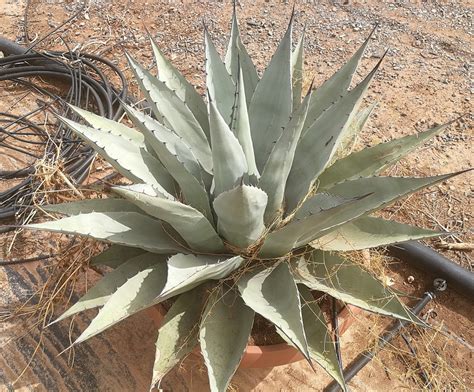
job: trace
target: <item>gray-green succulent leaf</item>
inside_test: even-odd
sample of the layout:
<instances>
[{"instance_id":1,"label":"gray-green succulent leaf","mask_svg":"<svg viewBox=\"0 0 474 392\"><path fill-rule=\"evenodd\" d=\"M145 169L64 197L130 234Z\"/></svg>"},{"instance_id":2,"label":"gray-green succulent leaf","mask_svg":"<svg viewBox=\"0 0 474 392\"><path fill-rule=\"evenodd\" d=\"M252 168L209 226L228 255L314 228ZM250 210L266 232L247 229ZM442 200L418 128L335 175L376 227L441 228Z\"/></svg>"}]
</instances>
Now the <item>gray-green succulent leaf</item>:
<instances>
[{"instance_id":1,"label":"gray-green succulent leaf","mask_svg":"<svg viewBox=\"0 0 474 392\"><path fill-rule=\"evenodd\" d=\"M296 150L293 164L287 181L286 190L286 198L288 211L292 211L305 196L313 183L328 165L336 151L346 128L351 122L356 113L363 98L381 63L380 61L365 79L353 89L337 101L320 115L317 119L306 131L302 136Z\"/></svg>"},{"instance_id":2,"label":"gray-green succulent leaf","mask_svg":"<svg viewBox=\"0 0 474 392\"><path fill-rule=\"evenodd\" d=\"M318 178L318 189L322 190L330 187L342 181L354 179L361 177L368 177L377 175L390 166L398 161L423 143L444 130L451 123L447 123L424 132L407 136L360 150L338 160L324 171Z\"/></svg>"},{"instance_id":3,"label":"gray-green succulent leaf","mask_svg":"<svg viewBox=\"0 0 474 392\"><path fill-rule=\"evenodd\" d=\"M160 120L160 116L165 119L175 133L184 139L194 148L193 152L205 170L212 173L212 164L209 143L205 133L193 114L186 104L170 89L166 85L143 68L129 56L127 56L130 65L135 74L143 93L149 102L156 117Z\"/></svg>"},{"instance_id":4,"label":"gray-green succulent leaf","mask_svg":"<svg viewBox=\"0 0 474 392\"><path fill-rule=\"evenodd\" d=\"M199 181L202 182L203 173L202 167L193 152L193 147L182 138L150 116L124 103L123 108L133 123L144 135L145 141L156 154L157 156L177 182L181 183L180 179L183 177L181 165Z\"/></svg>"},{"instance_id":5,"label":"gray-green succulent leaf","mask_svg":"<svg viewBox=\"0 0 474 392\"><path fill-rule=\"evenodd\" d=\"M62 122L82 138L90 145L108 162L121 174L133 182L146 183L151 185L164 193L174 193L174 183L173 179L160 162L144 149L128 141L124 138L107 131L98 131L93 128L80 124L64 118L60 118Z\"/></svg>"},{"instance_id":6,"label":"gray-green succulent leaf","mask_svg":"<svg viewBox=\"0 0 474 392\"><path fill-rule=\"evenodd\" d=\"M293 270L295 280L313 290L321 291L345 302L372 312L395 317L404 320L416 322L417 318L400 301L397 295L393 293L383 284L360 266L333 253L316 250L298 259Z\"/></svg>"},{"instance_id":7,"label":"gray-green succulent leaf","mask_svg":"<svg viewBox=\"0 0 474 392\"><path fill-rule=\"evenodd\" d=\"M372 31L361 47L356 51L349 61L344 64L334 75L323 83L320 87L316 88L312 98L306 122L303 133L319 118L321 114L342 96L346 94L349 88L356 70L370 41L374 31Z\"/></svg>"},{"instance_id":8,"label":"gray-green succulent leaf","mask_svg":"<svg viewBox=\"0 0 474 392\"><path fill-rule=\"evenodd\" d=\"M312 205L306 216L297 217L285 226L270 233L266 237L260 252L261 256L267 258L286 254L297 248L301 247L316 239L320 235L326 231L345 223L354 217L354 214L361 215L360 209L356 209L356 206L365 205L364 201L370 195L364 195L350 199L340 197L328 194L316 194L316 195L306 202Z\"/></svg>"},{"instance_id":9,"label":"gray-green succulent leaf","mask_svg":"<svg viewBox=\"0 0 474 392\"><path fill-rule=\"evenodd\" d=\"M224 245L208 218L199 211L192 207L176 200L170 200L166 198L157 196L151 196L145 193L136 191L125 186L113 187L113 191L125 198L137 206L149 215L168 223L176 230L189 246L199 251L205 252L220 253L224 251Z\"/></svg>"},{"instance_id":10,"label":"gray-green succulent leaf","mask_svg":"<svg viewBox=\"0 0 474 392\"><path fill-rule=\"evenodd\" d=\"M183 101L190 110L200 125L207 137L209 138L209 125L206 104L193 85L189 83L186 79L171 63L163 54L159 47L154 39L150 37L151 44L156 62L158 74L158 79L164 83L171 90Z\"/></svg>"},{"instance_id":11,"label":"gray-green succulent leaf","mask_svg":"<svg viewBox=\"0 0 474 392\"><path fill-rule=\"evenodd\" d=\"M90 265L95 266L106 266L114 269L118 267L129 260L135 257L146 253L146 251L140 248L132 247L121 245L113 244L106 249L97 255L91 258Z\"/></svg>"},{"instance_id":12,"label":"gray-green succulent leaf","mask_svg":"<svg viewBox=\"0 0 474 392\"><path fill-rule=\"evenodd\" d=\"M361 109L356 113L351 122L345 129L341 136L341 140L337 149L329 165L330 166L335 162L348 155L352 153L359 139L359 135L366 125L370 117L374 111L378 103L374 103L370 105ZM318 185L320 180L321 175L318 178Z\"/></svg>"},{"instance_id":13,"label":"gray-green succulent leaf","mask_svg":"<svg viewBox=\"0 0 474 392\"><path fill-rule=\"evenodd\" d=\"M341 226L325 235L310 243L313 248L331 251L348 251L359 250L389 245L406 241L434 237L438 237L449 233L424 229L413 226L375 217L363 216Z\"/></svg>"},{"instance_id":14,"label":"gray-green succulent leaf","mask_svg":"<svg viewBox=\"0 0 474 392\"><path fill-rule=\"evenodd\" d=\"M291 55L292 77L292 81L293 111L301 104L302 93L303 89L303 74L304 52L304 42L305 32L304 30L294 50Z\"/></svg>"},{"instance_id":15,"label":"gray-green succulent leaf","mask_svg":"<svg viewBox=\"0 0 474 392\"><path fill-rule=\"evenodd\" d=\"M242 42L238 25L237 16L235 10L234 10L231 29L231 33L224 61L228 73L233 79L235 84L239 84L239 73L242 72L242 76L240 80L245 87L244 89L238 89L244 92L242 94L245 98L246 105L249 106L254 92L259 80L259 78L254 64Z\"/></svg>"},{"instance_id":16,"label":"gray-green succulent leaf","mask_svg":"<svg viewBox=\"0 0 474 392\"><path fill-rule=\"evenodd\" d=\"M176 300L166 314L162 324L159 329L159 333L156 343L156 350L151 387L159 386L160 382L167 373L190 353L198 344L199 329L198 327L203 310L206 285L201 285L179 295Z\"/></svg>"},{"instance_id":17,"label":"gray-green succulent leaf","mask_svg":"<svg viewBox=\"0 0 474 392\"><path fill-rule=\"evenodd\" d=\"M238 256L227 259L225 257L188 255L179 253L172 256L167 260L153 265L139 272L130 278L113 293L98 314L75 342L74 344L87 340L124 319L142 310L157 304L165 300L190 290L209 280L218 280L229 276L232 272L243 264L244 260Z\"/></svg>"},{"instance_id":18,"label":"gray-green succulent leaf","mask_svg":"<svg viewBox=\"0 0 474 392\"><path fill-rule=\"evenodd\" d=\"M264 214L268 198L266 193L259 188L243 184L233 189L220 194L214 200L213 205L218 221L218 231L232 245L244 249L256 242L264 233L265 229L264 220Z\"/></svg>"},{"instance_id":19,"label":"gray-green succulent leaf","mask_svg":"<svg viewBox=\"0 0 474 392\"><path fill-rule=\"evenodd\" d=\"M249 117L257 166L258 170L262 171L273 147L273 143L278 140L292 113L292 90L291 67L291 47L292 19L284 36L262 77L256 87L249 106Z\"/></svg>"},{"instance_id":20,"label":"gray-green succulent leaf","mask_svg":"<svg viewBox=\"0 0 474 392\"><path fill-rule=\"evenodd\" d=\"M304 327L310 356L317 363L332 377L337 381L344 391L346 390L344 379L338 360L334 343L323 314L311 292L305 285L299 283L298 288L301 299L301 309Z\"/></svg>"},{"instance_id":21,"label":"gray-green succulent leaf","mask_svg":"<svg viewBox=\"0 0 474 392\"><path fill-rule=\"evenodd\" d=\"M230 257L226 256L200 255L180 254L176 254L167 261L168 269L168 275L166 283L161 292L156 298L157 301L163 301L200 284L209 280L218 280L227 278L237 269L243 266L246 260L239 256Z\"/></svg>"},{"instance_id":22,"label":"gray-green succulent leaf","mask_svg":"<svg viewBox=\"0 0 474 392\"><path fill-rule=\"evenodd\" d=\"M92 128L106 132L112 133L113 135L122 137L140 148L145 148L144 135L135 129L126 126L116 121L108 119L104 117L72 105L68 105L72 110L86 121Z\"/></svg>"},{"instance_id":23,"label":"gray-green succulent leaf","mask_svg":"<svg viewBox=\"0 0 474 392\"><path fill-rule=\"evenodd\" d=\"M104 199L87 199L78 201L47 205L40 207L44 210L48 212L71 216L96 212L100 213L117 212L131 212L140 213L142 212L139 207L127 200L119 198L108 197Z\"/></svg>"},{"instance_id":24,"label":"gray-green succulent leaf","mask_svg":"<svg viewBox=\"0 0 474 392\"><path fill-rule=\"evenodd\" d=\"M212 392L226 391L230 381L238 367L248 342L253 324L254 318L254 311L246 305L236 289L225 285L218 285L208 299L206 308L202 315L199 338L201 349L208 372L210 388Z\"/></svg>"},{"instance_id":25,"label":"gray-green succulent leaf","mask_svg":"<svg viewBox=\"0 0 474 392\"><path fill-rule=\"evenodd\" d=\"M206 82L210 99L215 102L215 104L222 117L225 124L230 125L235 98L235 84L231 76L228 72L208 33L207 29L205 27L205 44L206 66Z\"/></svg>"},{"instance_id":26,"label":"gray-green succulent leaf","mask_svg":"<svg viewBox=\"0 0 474 392\"><path fill-rule=\"evenodd\" d=\"M311 89L303 102L295 111L281 135L276 142L263 169L262 175L259 181L259 186L267 193L269 198L265 214L265 222L268 224L272 222L283 213L283 205L287 180L292 166L297 146L305 120L311 96Z\"/></svg>"},{"instance_id":27,"label":"gray-green succulent leaf","mask_svg":"<svg viewBox=\"0 0 474 392\"><path fill-rule=\"evenodd\" d=\"M134 314L155 304L155 298L159 296L166 284L167 278L167 262L159 262L139 271L139 272L127 279L108 299L97 315L88 326L76 340L74 344L82 342L96 335L119 322Z\"/></svg>"},{"instance_id":28,"label":"gray-green succulent leaf","mask_svg":"<svg viewBox=\"0 0 474 392\"><path fill-rule=\"evenodd\" d=\"M301 304L299 294L296 283L291 273L287 263L281 262L274 267L260 268L254 270L250 270L241 275L236 282L240 294L246 305L265 318L274 324L279 331L286 336L289 341L305 356L307 360L311 363L301 312Z\"/></svg>"},{"instance_id":29,"label":"gray-green succulent leaf","mask_svg":"<svg viewBox=\"0 0 474 392\"><path fill-rule=\"evenodd\" d=\"M25 227L31 229L78 235L116 244L139 248L146 250L153 253L163 253L186 252L186 249L181 246L184 240L177 238L172 238L163 227L163 223L139 212L94 212L76 215L60 219L59 220L27 225Z\"/></svg>"},{"instance_id":30,"label":"gray-green succulent leaf","mask_svg":"<svg viewBox=\"0 0 474 392\"><path fill-rule=\"evenodd\" d=\"M236 100L236 105L234 109L234 120L231 127L238 140L241 145L246 158L249 176L254 176L259 179L260 175L256 164L253 144L248 112L248 106L246 98L246 93L244 85L244 79L242 69L239 69L240 73L237 82L237 92L238 96Z\"/></svg>"},{"instance_id":31,"label":"gray-green succulent leaf","mask_svg":"<svg viewBox=\"0 0 474 392\"><path fill-rule=\"evenodd\" d=\"M217 108L212 99L209 103L210 133L211 133L212 158L214 169L214 174L215 188L214 193L216 196L223 192L234 188L248 171L247 160L241 145L236 137L232 132Z\"/></svg>"},{"instance_id":32,"label":"gray-green succulent leaf","mask_svg":"<svg viewBox=\"0 0 474 392\"><path fill-rule=\"evenodd\" d=\"M128 279L133 277L140 272L158 263L163 263L170 255L161 255L147 252L131 258L106 275L87 291L87 293L57 319L54 322L60 321L75 314L85 310L103 306L119 287L126 283Z\"/></svg>"}]
</instances>

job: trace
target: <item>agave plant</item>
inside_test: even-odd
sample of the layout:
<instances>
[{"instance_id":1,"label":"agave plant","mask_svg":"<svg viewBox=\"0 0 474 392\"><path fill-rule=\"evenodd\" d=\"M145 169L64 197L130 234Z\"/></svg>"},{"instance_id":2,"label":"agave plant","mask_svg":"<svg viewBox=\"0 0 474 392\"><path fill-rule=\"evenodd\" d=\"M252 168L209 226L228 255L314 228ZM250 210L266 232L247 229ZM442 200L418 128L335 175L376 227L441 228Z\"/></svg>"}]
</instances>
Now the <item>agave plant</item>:
<instances>
[{"instance_id":1,"label":"agave plant","mask_svg":"<svg viewBox=\"0 0 474 392\"><path fill-rule=\"evenodd\" d=\"M166 58L152 40L158 72L157 78L127 55L132 70L153 114L149 115L123 103L133 128L77 108L72 108L89 126L63 118L59 119L82 138L132 184L112 187L115 196L49 206L45 209L68 216L61 219L27 226L31 228L90 237L113 244L91 262L113 268L57 321L94 307L101 310L75 342L82 342L143 309L170 299L172 304L159 331L152 384L157 386L168 371L199 345L206 363L211 391L225 391L245 351L256 313L272 323L283 339L298 349L310 364L317 363L344 387L344 383L324 316L312 296L312 291L324 292L341 301L383 315L419 322L391 291L358 264L343 257L340 252L375 247L442 234L373 216L374 212L415 191L447 179L455 174L423 178L378 176L380 172L442 130L444 126L347 154L353 136L360 131L373 108L360 108L362 100L381 63L351 90L350 83L370 39L366 40L349 61L316 90L312 88L302 97L304 35L292 49L292 21L261 78L243 45L234 11L230 40L224 62L205 31L207 98L203 98Z\"/></svg>"}]
</instances>

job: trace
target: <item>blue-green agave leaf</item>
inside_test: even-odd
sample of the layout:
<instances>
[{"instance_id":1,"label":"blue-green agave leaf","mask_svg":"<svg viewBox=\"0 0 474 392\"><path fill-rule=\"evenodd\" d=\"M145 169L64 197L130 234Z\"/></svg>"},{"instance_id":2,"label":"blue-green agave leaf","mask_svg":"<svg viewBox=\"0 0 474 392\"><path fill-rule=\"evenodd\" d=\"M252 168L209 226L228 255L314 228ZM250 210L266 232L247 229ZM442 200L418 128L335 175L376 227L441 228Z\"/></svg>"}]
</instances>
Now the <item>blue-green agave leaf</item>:
<instances>
[{"instance_id":1,"label":"blue-green agave leaf","mask_svg":"<svg viewBox=\"0 0 474 392\"><path fill-rule=\"evenodd\" d=\"M212 174L212 159L209 144L206 136L201 126L185 103L169 88L162 82L151 74L137 63L129 56L127 56L130 65L140 85L141 89L152 109L156 117L160 120L159 113L163 116L170 125L175 133L184 139L191 147L194 154L206 171Z\"/></svg>"},{"instance_id":2,"label":"blue-green agave leaf","mask_svg":"<svg viewBox=\"0 0 474 392\"><path fill-rule=\"evenodd\" d=\"M257 166L261 172L269 156L274 143L278 140L292 113L292 91L291 68L291 51L292 17L287 30L271 61L257 85L249 107L249 117Z\"/></svg>"},{"instance_id":3,"label":"blue-green agave leaf","mask_svg":"<svg viewBox=\"0 0 474 392\"><path fill-rule=\"evenodd\" d=\"M167 262L168 268L168 275L166 285L155 300L159 302L191 289L208 280L218 280L226 278L234 271L242 266L245 260L239 256L228 258L228 256L198 255L178 254L171 257Z\"/></svg>"},{"instance_id":4,"label":"blue-green agave leaf","mask_svg":"<svg viewBox=\"0 0 474 392\"><path fill-rule=\"evenodd\" d=\"M301 103L302 96L303 78L303 63L304 47L304 43L305 31L303 31L302 35L291 56L292 70L292 84L293 106L293 111L298 108Z\"/></svg>"},{"instance_id":5,"label":"blue-green agave leaf","mask_svg":"<svg viewBox=\"0 0 474 392\"><path fill-rule=\"evenodd\" d=\"M179 185L182 192L187 203L205 215L211 223L213 219L210 207L208 195L202 180L202 174L199 164L194 156L190 147L185 144L183 140L156 121L130 107L125 106L128 115L136 125L145 135L147 141L167 170Z\"/></svg>"},{"instance_id":6,"label":"blue-green agave leaf","mask_svg":"<svg viewBox=\"0 0 474 392\"><path fill-rule=\"evenodd\" d=\"M274 146L268 160L265 165L263 172L258 185L262 189L268 194L268 202L265 214L265 223L268 225L283 214L283 203L284 199L286 182L291 169L297 144L299 140L306 116L311 96L311 89L303 102L294 113L278 140Z\"/></svg>"},{"instance_id":7,"label":"blue-green agave leaf","mask_svg":"<svg viewBox=\"0 0 474 392\"><path fill-rule=\"evenodd\" d=\"M353 218L355 206L361 203L368 196L363 194L359 197L345 198L328 194L320 193L311 198L302 207L308 213L297 215L286 225L268 234L260 251L261 257L278 257L288 253L295 248L301 247L309 242L306 238L313 238L323 231L342 224Z\"/></svg>"},{"instance_id":8,"label":"blue-green agave leaf","mask_svg":"<svg viewBox=\"0 0 474 392\"><path fill-rule=\"evenodd\" d=\"M41 208L48 212L57 213L69 216L94 212L134 212L141 213L140 209L132 203L126 200L117 198L106 198L104 199L89 199L71 202L41 206Z\"/></svg>"},{"instance_id":9,"label":"blue-green agave leaf","mask_svg":"<svg viewBox=\"0 0 474 392\"><path fill-rule=\"evenodd\" d=\"M164 261L153 265L144 269L132 276L113 293L94 319L76 340L74 344L82 342L100 333L110 327L132 315L155 304L155 299L163 289L166 283L167 277L167 263Z\"/></svg>"},{"instance_id":10,"label":"blue-green agave leaf","mask_svg":"<svg viewBox=\"0 0 474 392\"><path fill-rule=\"evenodd\" d=\"M246 158L241 145L226 123L224 119L218 110L213 100L209 101L209 113L213 165L214 165L215 196L232 188L241 180L248 170Z\"/></svg>"},{"instance_id":11,"label":"blue-green agave leaf","mask_svg":"<svg viewBox=\"0 0 474 392\"><path fill-rule=\"evenodd\" d=\"M246 106L248 107L249 105L259 79L256 69L245 47L242 42L238 25L235 4L234 2L232 21L231 33L224 61L227 71L231 76L236 84L238 83L239 73L242 72L242 84L245 88Z\"/></svg>"},{"instance_id":12,"label":"blue-green agave leaf","mask_svg":"<svg viewBox=\"0 0 474 392\"><path fill-rule=\"evenodd\" d=\"M134 124L145 136L145 141L149 143L151 149L153 150L152 144L157 147L155 138L162 143L166 143L167 147L171 154L176 155L176 157L184 166L187 170L195 176L198 180L202 181L202 168L199 162L193 152L191 146L188 145L184 139L163 125L152 117L124 103L122 105L127 115ZM154 150L157 153L158 155L158 151Z\"/></svg>"},{"instance_id":13,"label":"blue-green agave leaf","mask_svg":"<svg viewBox=\"0 0 474 392\"><path fill-rule=\"evenodd\" d=\"M365 126L369 118L377 105L377 103L374 103L360 110L354 117L349 125L345 128L344 132L341 136L341 140L339 144L338 148L332 159L331 165L336 161L352 153L357 141L357 137Z\"/></svg>"},{"instance_id":14,"label":"blue-green agave leaf","mask_svg":"<svg viewBox=\"0 0 474 392\"><path fill-rule=\"evenodd\" d=\"M242 71L240 69L240 75L237 82L238 86L238 93L235 110L235 119L232 123L232 130L236 136L244 152L247 163L249 176L254 176L259 179L260 175L256 163L250 126L246 96L246 92L244 86L244 79Z\"/></svg>"},{"instance_id":15,"label":"blue-green agave leaf","mask_svg":"<svg viewBox=\"0 0 474 392\"><path fill-rule=\"evenodd\" d=\"M134 191L125 186L111 188L115 192L129 200L149 215L169 223L180 235L193 250L204 252L221 253L224 249L224 244L216 232L211 223L201 212L190 206L177 201L158 196L150 195L145 192Z\"/></svg>"},{"instance_id":16,"label":"blue-green agave leaf","mask_svg":"<svg viewBox=\"0 0 474 392\"><path fill-rule=\"evenodd\" d=\"M348 62L343 65L334 75L323 83L313 94L304 130L311 126L322 113L333 104L342 96L346 94L350 86L354 74L375 30L375 28L366 40L362 45L355 53Z\"/></svg>"},{"instance_id":17,"label":"blue-green agave leaf","mask_svg":"<svg viewBox=\"0 0 474 392\"><path fill-rule=\"evenodd\" d=\"M140 248L155 253L171 253L185 250L178 245L182 239L174 239L170 237L163 227L161 222L146 215L133 212L91 212L93 213L82 214L64 218L54 221L26 225L25 228L31 229L51 231L66 234L74 234L97 239L116 244Z\"/></svg>"},{"instance_id":18,"label":"blue-green agave leaf","mask_svg":"<svg viewBox=\"0 0 474 392\"><path fill-rule=\"evenodd\" d=\"M156 42L151 36L150 38L158 72L158 79L167 85L167 87L176 93L176 94L185 104L191 111L196 119L198 121L207 137L209 138L209 127L207 109L205 102L196 90L193 85L189 83L186 79L171 63L163 54Z\"/></svg>"},{"instance_id":19,"label":"blue-green agave leaf","mask_svg":"<svg viewBox=\"0 0 474 392\"><path fill-rule=\"evenodd\" d=\"M381 63L380 61L362 82L323 113L311 126L301 138L296 150L292 168L288 178L286 189L286 197L287 207L289 212L293 211L308 192L314 181L320 173L322 173L331 160L336 151L345 127L350 124L373 78Z\"/></svg>"},{"instance_id":20,"label":"blue-green agave leaf","mask_svg":"<svg viewBox=\"0 0 474 392\"><path fill-rule=\"evenodd\" d=\"M215 101L215 104L226 124L230 126L232 112L235 100L235 85L223 62L212 41L206 28L205 29L205 44L206 66L206 83L210 97L210 100Z\"/></svg>"},{"instance_id":21,"label":"blue-green agave leaf","mask_svg":"<svg viewBox=\"0 0 474 392\"><path fill-rule=\"evenodd\" d=\"M145 148L144 138L143 134L132 128L126 126L116 121L108 119L104 117L88 111L82 109L73 105L68 105L72 110L86 121L92 128L109 132L116 136L120 136L124 138L137 146L141 148Z\"/></svg>"},{"instance_id":22,"label":"blue-green agave leaf","mask_svg":"<svg viewBox=\"0 0 474 392\"><path fill-rule=\"evenodd\" d=\"M280 332L286 336L289 341L311 362L306 339L301 312L301 302L296 284L286 262L281 262L275 267L251 269L240 276L236 283L242 297L247 306L248 306L274 324Z\"/></svg>"},{"instance_id":23,"label":"blue-green agave leaf","mask_svg":"<svg viewBox=\"0 0 474 392\"><path fill-rule=\"evenodd\" d=\"M252 186L244 185L240 185L233 189L222 193L217 196L213 202L214 208L218 221L218 230L221 235L226 238L229 243L234 246L245 249L261 237L265 231L265 227L263 218L268 197L266 193L260 189Z\"/></svg>"},{"instance_id":24,"label":"blue-green agave leaf","mask_svg":"<svg viewBox=\"0 0 474 392\"><path fill-rule=\"evenodd\" d=\"M226 391L230 381L238 367L248 342L254 321L254 311L247 307L235 288L219 285L211 294L201 321L199 338L201 350L208 372L210 387L212 392Z\"/></svg>"},{"instance_id":25,"label":"blue-green agave leaf","mask_svg":"<svg viewBox=\"0 0 474 392\"><path fill-rule=\"evenodd\" d=\"M122 264L112 271L108 273L92 287L72 306L57 319L53 323L60 321L75 314L85 310L103 306L117 289L121 286L130 278L142 271L156 264L165 262L169 256L156 254L148 252L132 258Z\"/></svg>"},{"instance_id":26,"label":"blue-green agave leaf","mask_svg":"<svg viewBox=\"0 0 474 392\"><path fill-rule=\"evenodd\" d=\"M146 251L140 248L125 246L121 245L113 244L99 254L91 258L90 265L95 266L107 266L111 268L116 268L131 259L135 257L145 253Z\"/></svg>"},{"instance_id":27,"label":"blue-green agave leaf","mask_svg":"<svg viewBox=\"0 0 474 392\"><path fill-rule=\"evenodd\" d=\"M128 280L113 294L88 327L79 337L74 344L84 341L92 337L139 311L194 288L208 280L221 279L227 276L243 264L243 259L238 256L228 259L213 256L176 254L165 262L156 264L140 272Z\"/></svg>"},{"instance_id":28,"label":"blue-green agave leaf","mask_svg":"<svg viewBox=\"0 0 474 392\"><path fill-rule=\"evenodd\" d=\"M410 135L358 151L338 160L331 166L326 169L318 178L318 189L326 189L342 181L355 179L361 177L367 177L377 175L391 165L412 151L427 140L443 131L451 123L448 123L418 134Z\"/></svg>"},{"instance_id":29,"label":"blue-green agave leaf","mask_svg":"<svg viewBox=\"0 0 474 392\"><path fill-rule=\"evenodd\" d=\"M375 177L363 178L343 182L327 190L326 192L336 197L347 198L358 195L366 194L367 196L362 199L358 203L354 203L352 210L349 213L350 218L340 224L331 226L326 229L314 230L310 230L306 234L299 238L297 245L302 246L328 233L333 230L341 224L357 218L363 215L367 215L377 210L379 210L403 197L429 186L448 179L463 172L460 172L437 176L420 178L388 177ZM313 208L319 206L318 198L310 198L305 203L300 210L296 213L295 217L300 219L306 216L311 215Z\"/></svg>"},{"instance_id":30,"label":"blue-green agave leaf","mask_svg":"<svg viewBox=\"0 0 474 392\"><path fill-rule=\"evenodd\" d=\"M60 118L62 122L83 139L90 145L122 175L134 182L144 182L154 187L164 193L174 194L175 190L175 185L173 179L160 162L144 149L137 146L129 142L124 138L103 130L99 131L89 127L64 118Z\"/></svg>"},{"instance_id":31,"label":"blue-green agave leaf","mask_svg":"<svg viewBox=\"0 0 474 392\"><path fill-rule=\"evenodd\" d=\"M313 251L311 255L299 258L292 272L296 280L311 289L324 292L347 303L369 311L410 321L416 322L419 320L400 301L396 294L392 292L378 280L358 265L329 252Z\"/></svg>"},{"instance_id":32,"label":"blue-green agave leaf","mask_svg":"<svg viewBox=\"0 0 474 392\"><path fill-rule=\"evenodd\" d=\"M337 381L344 391L346 391L343 375L337 358L335 346L330 332L327 327L327 324L323 314L311 292L305 285L298 285L298 289L301 297L303 323L307 340L309 353L312 359L316 362L332 377Z\"/></svg>"},{"instance_id":33,"label":"blue-green agave leaf","mask_svg":"<svg viewBox=\"0 0 474 392\"><path fill-rule=\"evenodd\" d=\"M167 312L161 325L156 343L156 352L153 370L152 387L159 387L160 382L167 373L193 350L198 344L198 338L199 330L197 327L202 316L206 285L201 285L178 296L170 308Z\"/></svg>"},{"instance_id":34,"label":"blue-green agave leaf","mask_svg":"<svg viewBox=\"0 0 474 392\"><path fill-rule=\"evenodd\" d=\"M374 217L364 216L347 223L341 226L311 243L314 248L330 251L345 251L358 250L388 245L411 240L416 240L449 234L447 233L424 229L409 225Z\"/></svg>"}]
</instances>

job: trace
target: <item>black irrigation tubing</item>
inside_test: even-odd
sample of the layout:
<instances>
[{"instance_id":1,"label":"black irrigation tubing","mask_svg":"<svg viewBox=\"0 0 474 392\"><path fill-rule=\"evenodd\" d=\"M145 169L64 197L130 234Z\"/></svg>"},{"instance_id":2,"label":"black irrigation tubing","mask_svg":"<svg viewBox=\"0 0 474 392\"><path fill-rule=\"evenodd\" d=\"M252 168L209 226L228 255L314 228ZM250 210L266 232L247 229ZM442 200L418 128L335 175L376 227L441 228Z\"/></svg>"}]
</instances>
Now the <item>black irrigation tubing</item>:
<instances>
[{"instance_id":1,"label":"black irrigation tubing","mask_svg":"<svg viewBox=\"0 0 474 392\"><path fill-rule=\"evenodd\" d=\"M128 99L127 83L124 74L110 61L94 54L53 51L36 52L29 48L25 48L0 36L0 49L6 57L0 58L0 81L13 81L48 98L49 102L42 102L37 109L22 115L0 112L0 149L14 151L26 158L27 164L15 170L0 170L0 179L19 179L17 184L0 193L0 219L14 219L31 204L32 198L39 186L34 176L38 159L45 159L51 161L59 160L63 162L64 170L76 184L80 184L86 179L95 156L95 152L76 138L72 131L59 124L46 124L54 131L47 133L42 126L29 119L39 112L54 108L54 112L73 119L77 118L70 110L66 103L94 111L103 117L118 120L123 113L119 101ZM115 88L101 69L106 69L118 77L120 88ZM53 91L62 85L66 86L67 93L64 99L60 97ZM36 136L35 140L27 140L25 136ZM36 152L38 147L43 147L43 152ZM35 152L30 151L30 147L35 147ZM41 85L36 81L41 78Z\"/></svg>"}]
</instances>

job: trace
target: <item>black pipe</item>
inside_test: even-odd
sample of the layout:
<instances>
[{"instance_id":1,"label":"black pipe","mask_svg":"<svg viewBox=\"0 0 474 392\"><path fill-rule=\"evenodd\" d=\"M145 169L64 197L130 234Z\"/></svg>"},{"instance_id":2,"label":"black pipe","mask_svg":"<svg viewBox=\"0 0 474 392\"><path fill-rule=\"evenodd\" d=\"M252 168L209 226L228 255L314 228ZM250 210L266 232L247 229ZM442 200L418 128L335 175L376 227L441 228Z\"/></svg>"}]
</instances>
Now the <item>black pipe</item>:
<instances>
[{"instance_id":1,"label":"black pipe","mask_svg":"<svg viewBox=\"0 0 474 392\"><path fill-rule=\"evenodd\" d=\"M366 350L359 354L346 368L343 373L344 381L347 383L354 377L372 360L376 353L384 347L396 336L397 336L401 329L411 322L410 321L402 320L397 320L385 333L380 336L376 348L373 350ZM436 292L443 291L446 289L446 282L442 279L436 279L434 283L432 291L426 291L422 299L411 309L413 314L418 315L421 311L430 301L436 297ZM332 381L324 390L324 392L336 392L341 389L340 385L335 381Z\"/></svg>"},{"instance_id":2,"label":"black pipe","mask_svg":"<svg viewBox=\"0 0 474 392\"><path fill-rule=\"evenodd\" d=\"M4 54L5 57L12 55L21 55L26 53L27 50L28 49L10 40L5 37L0 36L0 49Z\"/></svg>"},{"instance_id":3,"label":"black pipe","mask_svg":"<svg viewBox=\"0 0 474 392\"><path fill-rule=\"evenodd\" d=\"M474 273L471 272L454 263L437 252L428 247L421 244L415 241L409 241L391 246L389 249L390 254L402 260L406 261L417 268L428 274L441 277L446 280L450 287L455 289L461 294L469 298L474 298Z\"/></svg>"}]
</instances>

